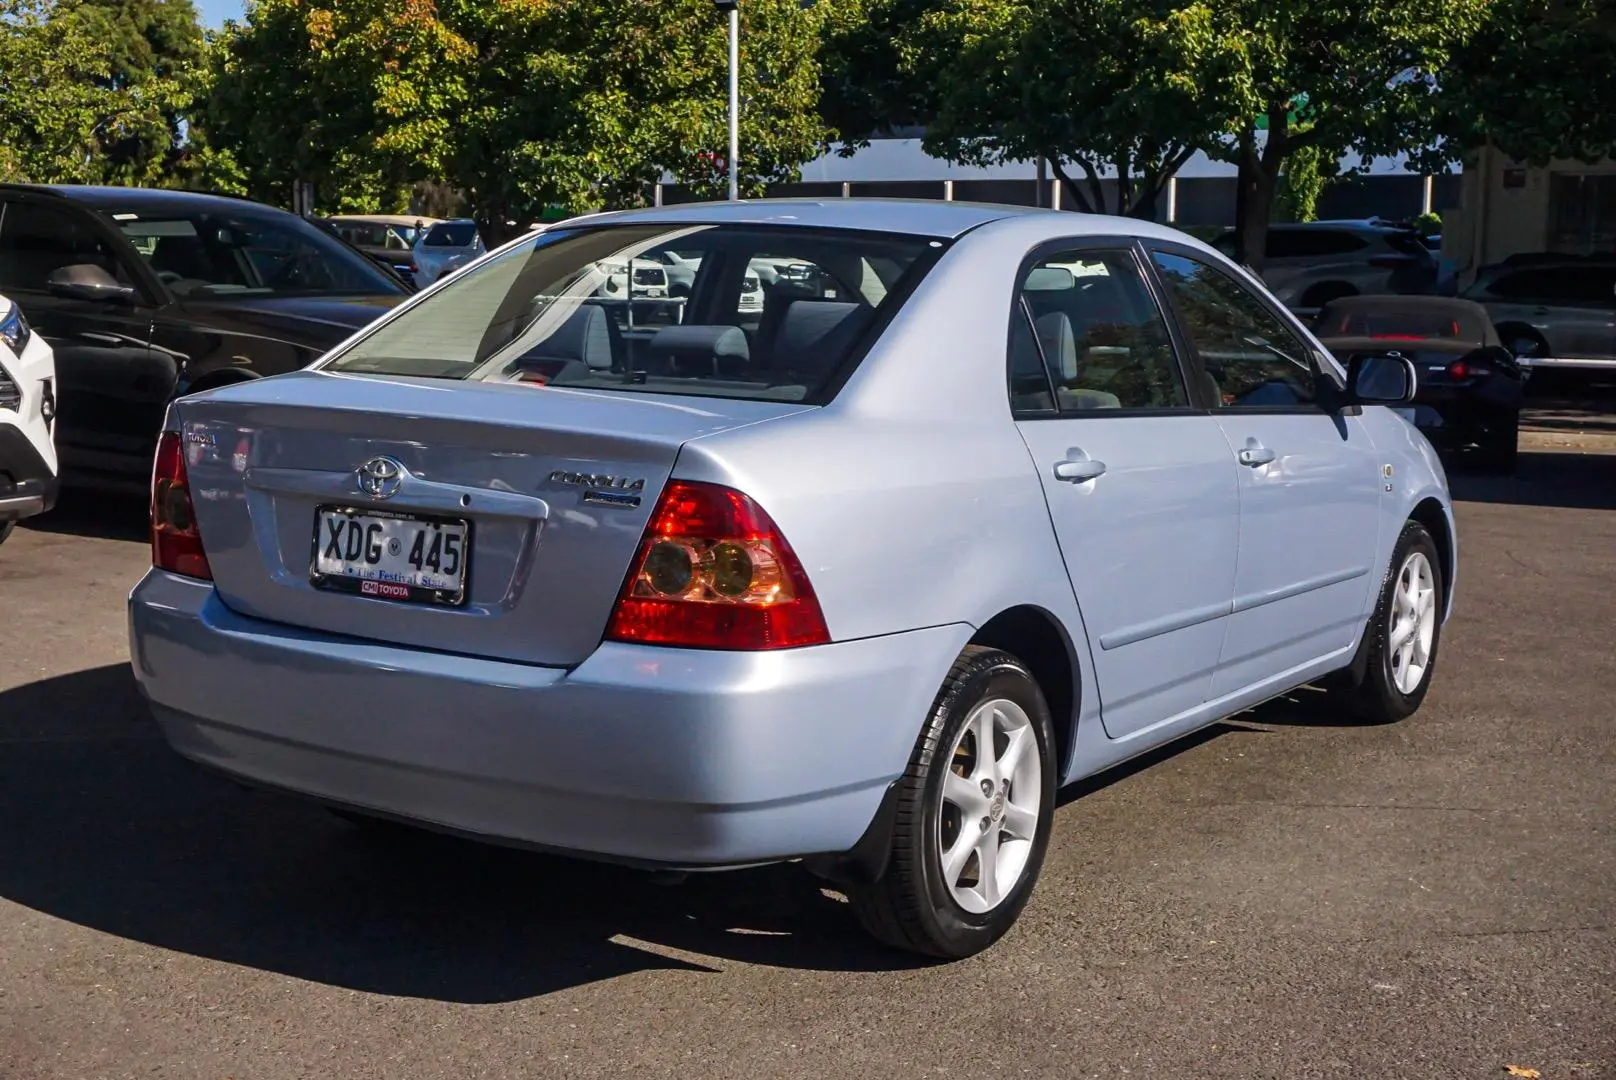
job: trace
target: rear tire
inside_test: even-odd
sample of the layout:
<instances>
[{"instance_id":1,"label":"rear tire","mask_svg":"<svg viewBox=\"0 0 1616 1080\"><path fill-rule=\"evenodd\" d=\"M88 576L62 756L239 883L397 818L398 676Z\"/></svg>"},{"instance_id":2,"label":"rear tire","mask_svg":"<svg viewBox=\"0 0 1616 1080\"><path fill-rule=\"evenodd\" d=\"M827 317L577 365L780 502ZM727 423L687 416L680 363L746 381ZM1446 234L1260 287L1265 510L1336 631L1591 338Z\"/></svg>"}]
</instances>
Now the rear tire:
<instances>
[{"instance_id":1,"label":"rear tire","mask_svg":"<svg viewBox=\"0 0 1616 1080\"><path fill-rule=\"evenodd\" d=\"M1445 594L1441 566L1435 542L1422 524L1412 520L1406 522L1395 547L1376 608L1361 647L1367 650L1363 681L1353 684L1345 672L1332 686L1345 713L1363 722L1379 724L1400 721L1418 710L1428 691L1438 654Z\"/></svg>"},{"instance_id":2,"label":"rear tire","mask_svg":"<svg viewBox=\"0 0 1616 1080\"><path fill-rule=\"evenodd\" d=\"M0 544L3 544L8 537L12 534L16 526L16 521L12 520L6 522L0 523Z\"/></svg>"},{"instance_id":3,"label":"rear tire","mask_svg":"<svg viewBox=\"0 0 1616 1080\"><path fill-rule=\"evenodd\" d=\"M888 864L877 882L852 889L849 899L867 931L894 948L946 959L965 958L989 947L1009 930L1026 904L1044 860L1054 810L1055 766L1053 724L1042 693L1027 667L1008 653L969 645L952 666L900 782Z\"/></svg>"}]
</instances>

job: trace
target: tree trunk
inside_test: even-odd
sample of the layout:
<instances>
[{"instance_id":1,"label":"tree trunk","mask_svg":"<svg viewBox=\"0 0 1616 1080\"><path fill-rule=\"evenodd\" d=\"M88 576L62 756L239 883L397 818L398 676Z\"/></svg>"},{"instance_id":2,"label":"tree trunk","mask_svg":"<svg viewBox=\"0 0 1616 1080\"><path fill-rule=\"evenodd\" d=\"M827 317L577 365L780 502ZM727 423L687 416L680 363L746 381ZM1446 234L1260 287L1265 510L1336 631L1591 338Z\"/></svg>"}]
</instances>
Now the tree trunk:
<instances>
[{"instance_id":1,"label":"tree trunk","mask_svg":"<svg viewBox=\"0 0 1616 1080\"><path fill-rule=\"evenodd\" d=\"M1267 142L1260 154L1256 150L1254 131L1245 133L1241 139L1238 168L1236 220L1236 258L1255 272L1260 272L1265 262L1266 239L1281 171L1290 150L1288 119L1289 101L1270 105L1268 116L1269 125Z\"/></svg>"},{"instance_id":2,"label":"tree trunk","mask_svg":"<svg viewBox=\"0 0 1616 1080\"><path fill-rule=\"evenodd\" d=\"M513 226L506 223L511 218L507 208L501 206L478 208L474 218L476 222L479 234L486 248L492 250L519 235L522 229L520 224Z\"/></svg>"},{"instance_id":3,"label":"tree trunk","mask_svg":"<svg viewBox=\"0 0 1616 1080\"><path fill-rule=\"evenodd\" d=\"M1071 197L1078 211L1092 214L1095 210L1078 186L1061 165L1059 159L1053 154L1047 154L1046 158L1050 167L1060 181L1064 192Z\"/></svg>"}]
</instances>

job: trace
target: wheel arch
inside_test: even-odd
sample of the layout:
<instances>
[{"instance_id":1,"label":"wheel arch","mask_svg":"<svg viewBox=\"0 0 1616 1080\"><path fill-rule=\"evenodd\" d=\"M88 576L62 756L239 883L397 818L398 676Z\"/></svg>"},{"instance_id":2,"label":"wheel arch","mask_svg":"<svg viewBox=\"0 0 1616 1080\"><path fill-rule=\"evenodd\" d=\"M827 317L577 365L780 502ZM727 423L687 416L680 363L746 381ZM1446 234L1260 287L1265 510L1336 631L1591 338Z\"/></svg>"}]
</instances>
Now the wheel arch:
<instances>
[{"instance_id":1,"label":"wheel arch","mask_svg":"<svg viewBox=\"0 0 1616 1080\"><path fill-rule=\"evenodd\" d=\"M1447 510L1436 497L1426 497L1414 506L1408 515L1409 519L1419 522L1431 535L1436 544L1443 587L1443 611L1445 619L1451 607L1457 558L1454 529Z\"/></svg>"},{"instance_id":2,"label":"wheel arch","mask_svg":"<svg viewBox=\"0 0 1616 1080\"><path fill-rule=\"evenodd\" d=\"M1080 666L1071 637L1056 616L1042 607L1025 604L1003 610L981 625L971 639L970 644L994 648L1014 655L1025 664L1039 686L1050 709L1057 746L1057 778L1065 776L1075 748L1077 723L1082 703Z\"/></svg>"}]
</instances>

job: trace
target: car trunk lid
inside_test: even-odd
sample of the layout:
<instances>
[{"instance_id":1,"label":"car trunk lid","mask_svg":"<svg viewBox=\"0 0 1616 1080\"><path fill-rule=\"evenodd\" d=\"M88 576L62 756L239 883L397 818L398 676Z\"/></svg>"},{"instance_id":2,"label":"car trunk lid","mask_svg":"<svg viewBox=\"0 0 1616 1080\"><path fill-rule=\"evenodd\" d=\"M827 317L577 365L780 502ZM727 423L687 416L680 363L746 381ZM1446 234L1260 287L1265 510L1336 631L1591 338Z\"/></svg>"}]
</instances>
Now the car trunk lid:
<instances>
[{"instance_id":1,"label":"car trunk lid","mask_svg":"<svg viewBox=\"0 0 1616 1080\"><path fill-rule=\"evenodd\" d=\"M583 661L599 642L651 512L685 441L809 409L796 404L306 372L224 388L175 403L197 518L220 599L242 614L334 634L512 661L568 666ZM354 580L310 577L329 550L329 530L353 514L403 531L375 534L378 545L400 541L382 565L397 567L415 542L459 532L465 549L460 603L417 596L415 603L359 592ZM441 550L435 569L448 571L449 555Z\"/></svg>"}]
</instances>

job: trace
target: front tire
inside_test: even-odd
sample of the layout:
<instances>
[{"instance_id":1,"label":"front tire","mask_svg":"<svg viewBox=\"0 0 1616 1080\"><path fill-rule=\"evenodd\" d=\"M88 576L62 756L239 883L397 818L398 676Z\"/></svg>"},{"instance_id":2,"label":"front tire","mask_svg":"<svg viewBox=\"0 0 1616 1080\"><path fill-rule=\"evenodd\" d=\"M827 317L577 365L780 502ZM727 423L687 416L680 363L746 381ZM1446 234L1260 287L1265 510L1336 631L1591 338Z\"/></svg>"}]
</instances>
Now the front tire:
<instances>
[{"instance_id":1,"label":"front tire","mask_svg":"<svg viewBox=\"0 0 1616 1080\"><path fill-rule=\"evenodd\" d=\"M1341 687L1342 705L1351 716L1368 723L1392 723L1403 719L1418 710L1429 688L1440 644L1444 590L1441 566L1435 542L1422 524L1412 520L1406 522L1397 542L1377 606L1362 647L1368 650L1362 682Z\"/></svg>"},{"instance_id":2,"label":"front tire","mask_svg":"<svg viewBox=\"0 0 1616 1080\"><path fill-rule=\"evenodd\" d=\"M853 889L850 899L864 926L878 939L896 948L946 959L966 958L987 948L1008 932L1028 900L1044 860L1054 810L1055 768L1053 725L1043 694L1025 665L1005 652L969 645L951 667L900 783L891 846L885 871L874 884Z\"/></svg>"},{"instance_id":3,"label":"front tire","mask_svg":"<svg viewBox=\"0 0 1616 1080\"><path fill-rule=\"evenodd\" d=\"M16 520L10 520L12 521L0 522L0 544L2 544L10 537L16 526Z\"/></svg>"}]
</instances>

